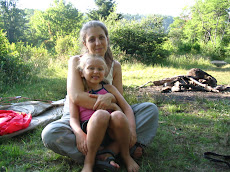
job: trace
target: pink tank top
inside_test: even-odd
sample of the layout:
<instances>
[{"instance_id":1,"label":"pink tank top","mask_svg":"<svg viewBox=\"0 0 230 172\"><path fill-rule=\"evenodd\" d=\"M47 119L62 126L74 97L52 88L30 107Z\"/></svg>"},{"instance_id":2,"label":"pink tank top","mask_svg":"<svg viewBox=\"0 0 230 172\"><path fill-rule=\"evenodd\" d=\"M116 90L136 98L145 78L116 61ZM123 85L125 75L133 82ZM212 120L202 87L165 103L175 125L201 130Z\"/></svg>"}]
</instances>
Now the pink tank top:
<instances>
[{"instance_id":1,"label":"pink tank top","mask_svg":"<svg viewBox=\"0 0 230 172\"><path fill-rule=\"evenodd\" d=\"M80 117L80 121L82 122L90 119L90 118L95 111L91 109L87 109L83 107L81 107L79 106ZM90 94L98 94L103 95L109 92L104 88L103 84L102 87L102 88L98 90L94 91L94 90L89 91ZM112 111L110 110L106 110L111 113Z\"/></svg>"}]
</instances>

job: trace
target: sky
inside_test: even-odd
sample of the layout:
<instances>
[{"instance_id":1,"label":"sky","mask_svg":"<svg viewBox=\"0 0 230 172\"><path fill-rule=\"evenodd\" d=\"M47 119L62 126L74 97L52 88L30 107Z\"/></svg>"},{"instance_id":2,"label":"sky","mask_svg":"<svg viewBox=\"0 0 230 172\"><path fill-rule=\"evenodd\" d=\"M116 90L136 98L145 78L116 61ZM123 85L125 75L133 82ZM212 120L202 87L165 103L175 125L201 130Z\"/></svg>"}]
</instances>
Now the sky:
<instances>
[{"instance_id":1,"label":"sky","mask_svg":"<svg viewBox=\"0 0 230 172\"><path fill-rule=\"evenodd\" d=\"M182 9L186 6L191 6L195 4L195 0L114 0L117 4L117 11L118 13L129 14L141 14L145 15L152 14L156 14L167 15L175 17L180 15L182 11ZM48 8L49 8L53 1L54 0L18 0L18 4L20 8L27 8L44 10ZM94 1L95 0L65 0L65 2L70 2L80 11L84 13L87 12L92 9L96 8Z\"/></svg>"}]
</instances>

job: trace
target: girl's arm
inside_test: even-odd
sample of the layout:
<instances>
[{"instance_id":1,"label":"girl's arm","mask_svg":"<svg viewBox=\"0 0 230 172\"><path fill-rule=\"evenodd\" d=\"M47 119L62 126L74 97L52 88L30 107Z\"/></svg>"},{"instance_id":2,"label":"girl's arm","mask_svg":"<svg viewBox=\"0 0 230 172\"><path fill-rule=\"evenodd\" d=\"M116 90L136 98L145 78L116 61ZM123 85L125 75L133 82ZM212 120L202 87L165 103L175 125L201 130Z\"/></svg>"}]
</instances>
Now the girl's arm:
<instances>
[{"instance_id":1,"label":"girl's arm","mask_svg":"<svg viewBox=\"0 0 230 172\"><path fill-rule=\"evenodd\" d=\"M87 148L86 135L81 128L79 115L79 111L77 106L73 105L71 107L71 100L70 103L70 126L71 126L74 133L76 137L76 141L77 149L85 155L86 155L88 150Z\"/></svg>"},{"instance_id":2,"label":"girl's arm","mask_svg":"<svg viewBox=\"0 0 230 172\"><path fill-rule=\"evenodd\" d=\"M101 109L109 109L111 104L111 102L115 102L116 101L113 95L111 94L102 95L98 98L93 98L89 96L89 93L84 92L84 86L79 72L76 68L79 62L80 56L73 56L75 57L71 57L68 64L68 69L67 86L67 90L70 102L70 106L77 105L90 109L93 109L96 102L99 100L99 102L97 106L98 107Z\"/></svg>"}]
</instances>

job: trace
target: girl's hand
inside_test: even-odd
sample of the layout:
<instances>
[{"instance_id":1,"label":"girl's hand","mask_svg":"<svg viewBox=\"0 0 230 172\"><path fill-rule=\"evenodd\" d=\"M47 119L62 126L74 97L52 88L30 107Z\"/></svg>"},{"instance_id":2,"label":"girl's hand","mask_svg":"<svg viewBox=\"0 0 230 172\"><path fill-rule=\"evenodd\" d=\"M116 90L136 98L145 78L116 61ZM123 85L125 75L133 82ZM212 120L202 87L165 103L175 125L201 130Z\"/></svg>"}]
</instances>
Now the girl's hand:
<instances>
[{"instance_id":1,"label":"girl's hand","mask_svg":"<svg viewBox=\"0 0 230 172\"><path fill-rule=\"evenodd\" d=\"M130 138L130 142L129 146L130 148L134 146L137 141L137 139L136 130L130 130L131 137Z\"/></svg>"},{"instance_id":2,"label":"girl's hand","mask_svg":"<svg viewBox=\"0 0 230 172\"><path fill-rule=\"evenodd\" d=\"M100 95L94 94L90 94L88 95L92 98L96 98L97 100L93 108L93 110L103 109L104 110L110 109L111 104L113 100L116 100L114 96L115 95L110 94L112 93L106 93L108 94Z\"/></svg>"},{"instance_id":3,"label":"girl's hand","mask_svg":"<svg viewBox=\"0 0 230 172\"><path fill-rule=\"evenodd\" d=\"M87 147L86 136L87 136L83 131L82 133L78 133L76 136L76 142L77 148L82 154L86 155L88 151Z\"/></svg>"}]
</instances>

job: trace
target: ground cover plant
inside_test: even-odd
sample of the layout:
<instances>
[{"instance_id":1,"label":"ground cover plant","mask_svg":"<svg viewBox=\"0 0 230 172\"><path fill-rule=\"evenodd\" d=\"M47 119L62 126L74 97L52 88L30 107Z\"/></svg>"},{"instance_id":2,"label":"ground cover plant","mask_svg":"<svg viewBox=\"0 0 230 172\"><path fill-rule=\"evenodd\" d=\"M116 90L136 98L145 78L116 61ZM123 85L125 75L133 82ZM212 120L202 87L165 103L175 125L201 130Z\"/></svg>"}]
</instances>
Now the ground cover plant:
<instances>
[{"instance_id":1,"label":"ground cover plant","mask_svg":"<svg viewBox=\"0 0 230 172\"><path fill-rule=\"evenodd\" d=\"M217 68L204 60L192 61L191 55L187 61L191 61L185 65L186 57L184 60L178 61L171 59L170 65L161 65L149 66L138 63L126 63L122 64L123 70L123 81L125 92L124 96L130 104L138 103L147 101L155 103L159 108L159 127L154 141L145 151L143 158L138 161L142 172L163 171L225 171L229 170L226 165L212 163L203 158L203 152L210 151L225 155L230 153L230 99L209 100L198 96L194 101L177 101L173 99L166 99L159 94L155 95L147 92L140 96L137 90L139 86L150 80L156 80L177 75L185 74L190 67L203 67L202 69L209 73L217 79L219 85L225 85L229 84L230 70L230 66L228 65L222 68ZM83 164L78 164L66 157L54 153L44 147L41 138L41 133L44 125L24 134L8 139L0 140L0 171L20 171L75 171L77 172L81 170ZM64 98L66 91L66 75L67 67L56 64L32 79L22 84L18 84L8 88L2 95L3 98L16 96L16 95L33 99L50 100L58 100ZM125 171L124 165L120 171Z\"/></svg>"}]
</instances>

